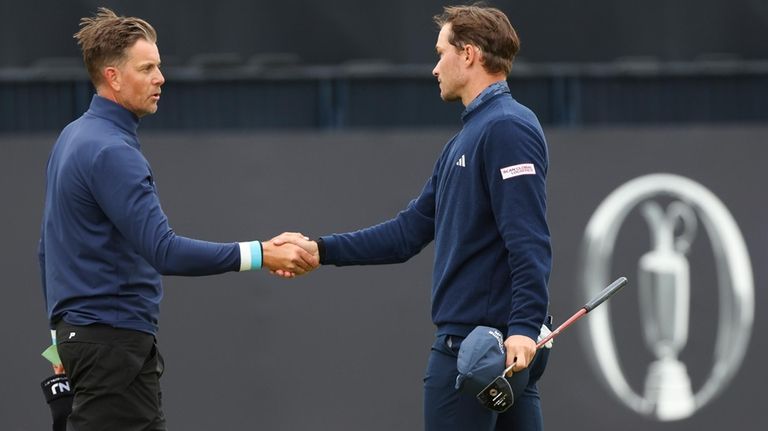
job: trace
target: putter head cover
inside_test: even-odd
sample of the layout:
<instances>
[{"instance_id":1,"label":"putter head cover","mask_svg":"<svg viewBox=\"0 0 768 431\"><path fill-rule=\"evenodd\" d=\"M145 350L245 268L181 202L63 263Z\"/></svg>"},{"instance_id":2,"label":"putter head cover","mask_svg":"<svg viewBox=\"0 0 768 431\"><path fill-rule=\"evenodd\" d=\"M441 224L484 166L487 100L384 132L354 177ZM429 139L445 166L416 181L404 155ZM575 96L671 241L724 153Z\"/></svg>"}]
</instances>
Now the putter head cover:
<instances>
[{"instance_id":1,"label":"putter head cover","mask_svg":"<svg viewBox=\"0 0 768 431\"><path fill-rule=\"evenodd\" d=\"M503 334L497 329L484 326L477 326L462 342L458 353L457 366L459 374L456 380L456 388L477 398L482 405L497 412L505 412L514 402L514 393L522 393L527 383L529 373L527 369L508 378L503 377L506 361L506 352L504 346Z\"/></svg>"},{"instance_id":2,"label":"putter head cover","mask_svg":"<svg viewBox=\"0 0 768 431\"><path fill-rule=\"evenodd\" d=\"M70 382L65 374L52 375L41 382L41 387L52 414L53 424L53 430L65 430L67 419L72 410L73 394Z\"/></svg>"}]
</instances>

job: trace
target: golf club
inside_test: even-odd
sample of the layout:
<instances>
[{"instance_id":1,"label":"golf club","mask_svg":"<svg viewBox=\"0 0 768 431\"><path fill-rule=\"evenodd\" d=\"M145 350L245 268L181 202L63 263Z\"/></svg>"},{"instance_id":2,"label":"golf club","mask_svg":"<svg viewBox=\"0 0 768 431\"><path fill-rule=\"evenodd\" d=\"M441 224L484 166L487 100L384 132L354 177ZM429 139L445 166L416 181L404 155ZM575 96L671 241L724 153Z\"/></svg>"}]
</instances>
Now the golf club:
<instances>
[{"instance_id":1,"label":"golf club","mask_svg":"<svg viewBox=\"0 0 768 431\"><path fill-rule=\"evenodd\" d=\"M500 412L506 411L514 402L514 395L511 387L505 376L511 372L515 364L513 363L505 369L501 376L496 378L477 395L478 400L487 407L493 410ZM604 289L584 306L547 336L537 343L536 348L538 350L572 324L583 316L597 307L627 284L627 277L620 277Z\"/></svg>"}]
</instances>

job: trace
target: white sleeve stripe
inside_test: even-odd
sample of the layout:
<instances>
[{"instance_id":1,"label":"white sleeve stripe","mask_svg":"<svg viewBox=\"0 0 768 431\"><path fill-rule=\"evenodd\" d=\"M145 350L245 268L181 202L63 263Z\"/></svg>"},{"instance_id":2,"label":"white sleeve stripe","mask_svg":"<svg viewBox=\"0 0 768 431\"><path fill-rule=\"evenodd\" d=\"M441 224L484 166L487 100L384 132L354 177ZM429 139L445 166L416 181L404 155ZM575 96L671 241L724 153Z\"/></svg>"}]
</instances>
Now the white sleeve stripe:
<instances>
[{"instance_id":1,"label":"white sleeve stripe","mask_svg":"<svg viewBox=\"0 0 768 431\"><path fill-rule=\"evenodd\" d=\"M240 254L240 258L241 262L239 271L247 271L251 270L252 261L250 245L248 242L239 242Z\"/></svg>"}]
</instances>

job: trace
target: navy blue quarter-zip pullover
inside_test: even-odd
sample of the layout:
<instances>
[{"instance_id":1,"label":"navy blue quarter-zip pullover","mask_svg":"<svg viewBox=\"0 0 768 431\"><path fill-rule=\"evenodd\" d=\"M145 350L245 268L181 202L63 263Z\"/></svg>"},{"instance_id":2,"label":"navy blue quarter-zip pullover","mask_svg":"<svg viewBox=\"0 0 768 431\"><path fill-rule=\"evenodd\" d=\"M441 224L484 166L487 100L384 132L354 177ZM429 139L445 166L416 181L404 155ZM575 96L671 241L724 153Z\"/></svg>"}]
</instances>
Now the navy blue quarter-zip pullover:
<instances>
[{"instance_id":1,"label":"navy blue quarter-zip pullover","mask_svg":"<svg viewBox=\"0 0 768 431\"><path fill-rule=\"evenodd\" d=\"M322 264L351 265L396 263L408 260L434 239L435 249L432 294L432 318L438 329L438 335L447 334L465 336L477 325L494 326L509 335L524 335L536 340L546 316L548 305L547 285L551 267L550 235L546 220L546 177L548 166L548 152L544 135L538 120L530 110L513 99L504 80L488 87L467 108L462 116L463 128L445 147L420 195L392 220L354 232L322 237Z\"/></svg>"},{"instance_id":2,"label":"navy blue quarter-zip pullover","mask_svg":"<svg viewBox=\"0 0 768 431\"><path fill-rule=\"evenodd\" d=\"M160 205L151 169L141 150L137 136L138 118L120 105L97 95L93 99L88 111L64 129L53 147L47 166L47 182L39 252L47 310L52 327L60 319L74 325L103 324L155 334L158 326L159 304L162 297L161 275L206 275L239 270L241 253L237 243L224 244L200 241L175 235Z\"/></svg>"}]
</instances>

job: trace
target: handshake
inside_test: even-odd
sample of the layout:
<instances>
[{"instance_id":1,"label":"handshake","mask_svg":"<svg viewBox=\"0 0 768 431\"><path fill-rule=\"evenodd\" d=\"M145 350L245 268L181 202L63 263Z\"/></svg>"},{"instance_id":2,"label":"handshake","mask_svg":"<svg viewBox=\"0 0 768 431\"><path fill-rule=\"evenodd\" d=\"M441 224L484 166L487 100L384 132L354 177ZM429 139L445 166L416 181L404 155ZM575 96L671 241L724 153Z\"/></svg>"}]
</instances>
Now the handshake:
<instances>
[{"instance_id":1,"label":"handshake","mask_svg":"<svg viewBox=\"0 0 768 431\"><path fill-rule=\"evenodd\" d=\"M272 274L284 278L292 278L296 276L305 274L319 267L320 263L318 244L302 234L295 232L286 232L266 241L262 242L262 266L269 269Z\"/></svg>"}]
</instances>

